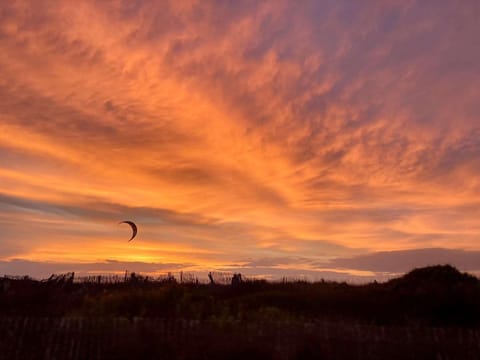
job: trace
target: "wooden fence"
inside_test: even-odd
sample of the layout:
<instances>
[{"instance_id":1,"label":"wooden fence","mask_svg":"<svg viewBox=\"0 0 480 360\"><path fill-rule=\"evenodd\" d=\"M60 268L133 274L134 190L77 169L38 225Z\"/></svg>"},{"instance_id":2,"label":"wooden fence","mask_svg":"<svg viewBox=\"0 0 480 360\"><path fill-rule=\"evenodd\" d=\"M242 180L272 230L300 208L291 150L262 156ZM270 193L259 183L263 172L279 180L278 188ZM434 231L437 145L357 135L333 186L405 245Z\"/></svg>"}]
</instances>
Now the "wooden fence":
<instances>
[{"instance_id":1,"label":"wooden fence","mask_svg":"<svg viewBox=\"0 0 480 360\"><path fill-rule=\"evenodd\" d=\"M344 322L338 323L329 322L291 323L280 322L254 323L222 320L202 322L198 321L136 318L35 318L11 317L0 319L0 359L75 359L236 359L276 359L280 360L301 359L452 359L480 360L480 329L401 327L387 327Z\"/></svg>"}]
</instances>

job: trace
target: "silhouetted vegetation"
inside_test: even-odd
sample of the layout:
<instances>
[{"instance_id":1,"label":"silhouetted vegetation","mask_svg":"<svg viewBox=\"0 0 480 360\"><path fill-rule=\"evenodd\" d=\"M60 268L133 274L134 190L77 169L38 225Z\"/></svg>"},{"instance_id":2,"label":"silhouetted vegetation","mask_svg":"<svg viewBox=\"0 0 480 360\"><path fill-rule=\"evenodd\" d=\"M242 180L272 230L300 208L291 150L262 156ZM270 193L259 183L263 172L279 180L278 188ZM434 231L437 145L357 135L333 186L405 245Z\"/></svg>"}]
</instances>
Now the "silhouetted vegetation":
<instances>
[{"instance_id":1,"label":"silhouetted vegetation","mask_svg":"<svg viewBox=\"0 0 480 360\"><path fill-rule=\"evenodd\" d=\"M187 276L181 277L192 280L180 283L171 275L158 280L133 274L107 282L96 276L77 282L72 274L54 276L44 281L37 281L27 278L0 278L0 319L4 328L19 319L29 319L37 325L62 319L74 319L87 322L90 327L85 336L106 336L105 332L118 332L128 337L109 355L119 359L130 351L129 346L145 353L142 359L162 353L163 358L178 358L180 349L183 355L179 358L196 358L194 354L205 354L202 358L282 358L278 353L284 336L289 338L291 358L318 358L327 353L337 354L335 358L349 358L342 344L355 343L357 348L367 353L352 358L376 358L372 353L379 352L378 358L396 358L388 352L398 335L404 340L413 336L417 338L409 344L428 358L436 357L428 352L445 346L445 353L459 352L456 346L470 344L462 358L476 358L480 353L479 341L480 315L480 280L447 265L416 269L402 277L388 282L359 285L324 281L313 283L298 281L273 283L262 280L245 280L237 273L232 280L232 285L203 284ZM444 332L438 334L427 332L439 326L455 333L440 346L438 340ZM170 339L168 326L178 326L183 323L177 331L178 340ZM188 351L177 343L181 339L189 344ZM165 329L149 329L157 321ZM117 323L124 324L118 329L106 329ZM363 336L377 345L363 343ZM129 328L129 324L143 324ZM464 335L473 330L475 335Z\"/></svg>"},{"instance_id":2,"label":"silhouetted vegetation","mask_svg":"<svg viewBox=\"0 0 480 360\"><path fill-rule=\"evenodd\" d=\"M480 326L480 281L472 275L460 273L453 267L447 265L416 269L402 277L388 282L359 285L324 281L313 283L303 281L274 283L261 280L240 281L236 273L233 281L234 285L202 284L194 282L178 283L172 275L156 281L134 274L120 282L105 283L96 278L81 282L74 282L72 274L51 277L48 281L36 281L29 279L0 279L0 314L6 316L18 315L39 316L109 316L177 318L203 320L210 319L261 320L348 319L370 323L403 325L412 323L439 326Z\"/></svg>"}]
</instances>

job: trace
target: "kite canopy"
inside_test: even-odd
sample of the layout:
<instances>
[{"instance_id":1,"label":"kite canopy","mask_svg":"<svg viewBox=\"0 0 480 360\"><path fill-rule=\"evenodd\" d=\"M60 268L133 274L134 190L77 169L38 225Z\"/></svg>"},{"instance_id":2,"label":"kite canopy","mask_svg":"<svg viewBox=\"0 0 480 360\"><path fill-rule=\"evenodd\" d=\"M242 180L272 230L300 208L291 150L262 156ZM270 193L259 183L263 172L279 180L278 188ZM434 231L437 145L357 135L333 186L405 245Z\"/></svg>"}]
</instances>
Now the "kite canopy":
<instances>
[{"instance_id":1,"label":"kite canopy","mask_svg":"<svg viewBox=\"0 0 480 360\"><path fill-rule=\"evenodd\" d=\"M130 225L130 226L132 229L132 235L130 239L128 241L130 242L136 236L137 232L137 227L135 223L131 221L125 220L118 223L120 224L124 223Z\"/></svg>"}]
</instances>

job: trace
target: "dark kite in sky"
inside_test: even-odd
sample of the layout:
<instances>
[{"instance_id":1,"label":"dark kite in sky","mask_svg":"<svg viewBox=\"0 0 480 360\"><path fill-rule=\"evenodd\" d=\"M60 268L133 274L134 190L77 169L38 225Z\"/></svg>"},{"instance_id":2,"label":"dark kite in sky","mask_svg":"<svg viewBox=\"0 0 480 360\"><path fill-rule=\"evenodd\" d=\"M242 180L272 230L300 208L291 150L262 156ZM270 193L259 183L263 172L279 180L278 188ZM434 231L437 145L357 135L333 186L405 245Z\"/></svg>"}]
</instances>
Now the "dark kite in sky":
<instances>
[{"instance_id":1,"label":"dark kite in sky","mask_svg":"<svg viewBox=\"0 0 480 360\"><path fill-rule=\"evenodd\" d=\"M135 223L131 221L122 221L118 223L120 224L125 223L131 226L132 230L132 235L130 239L129 238L129 242L136 236L137 232L137 227Z\"/></svg>"}]
</instances>

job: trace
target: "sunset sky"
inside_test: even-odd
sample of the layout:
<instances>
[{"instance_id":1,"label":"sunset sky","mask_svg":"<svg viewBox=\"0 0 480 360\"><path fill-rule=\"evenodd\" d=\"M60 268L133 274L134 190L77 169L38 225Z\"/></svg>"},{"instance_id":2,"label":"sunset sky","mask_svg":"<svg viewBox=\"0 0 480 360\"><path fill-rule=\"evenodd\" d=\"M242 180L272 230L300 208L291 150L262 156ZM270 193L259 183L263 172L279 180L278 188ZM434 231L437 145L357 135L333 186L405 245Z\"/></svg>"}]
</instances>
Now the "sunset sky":
<instances>
[{"instance_id":1,"label":"sunset sky","mask_svg":"<svg viewBox=\"0 0 480 360\"><path fill-rule=\"evenodd\" d=\"M476 0L448 1L133 1L1 1L0 6L0 274L46 276L53 272L112 273L128 270L144 273L227 271L268 278L297 277L357 280L381 279L427 264L448 263L480 275L480 3ZM140 228L137 237L129 243L130 229L120 220L133 220Z\"/></svg>"}]
</instances>

